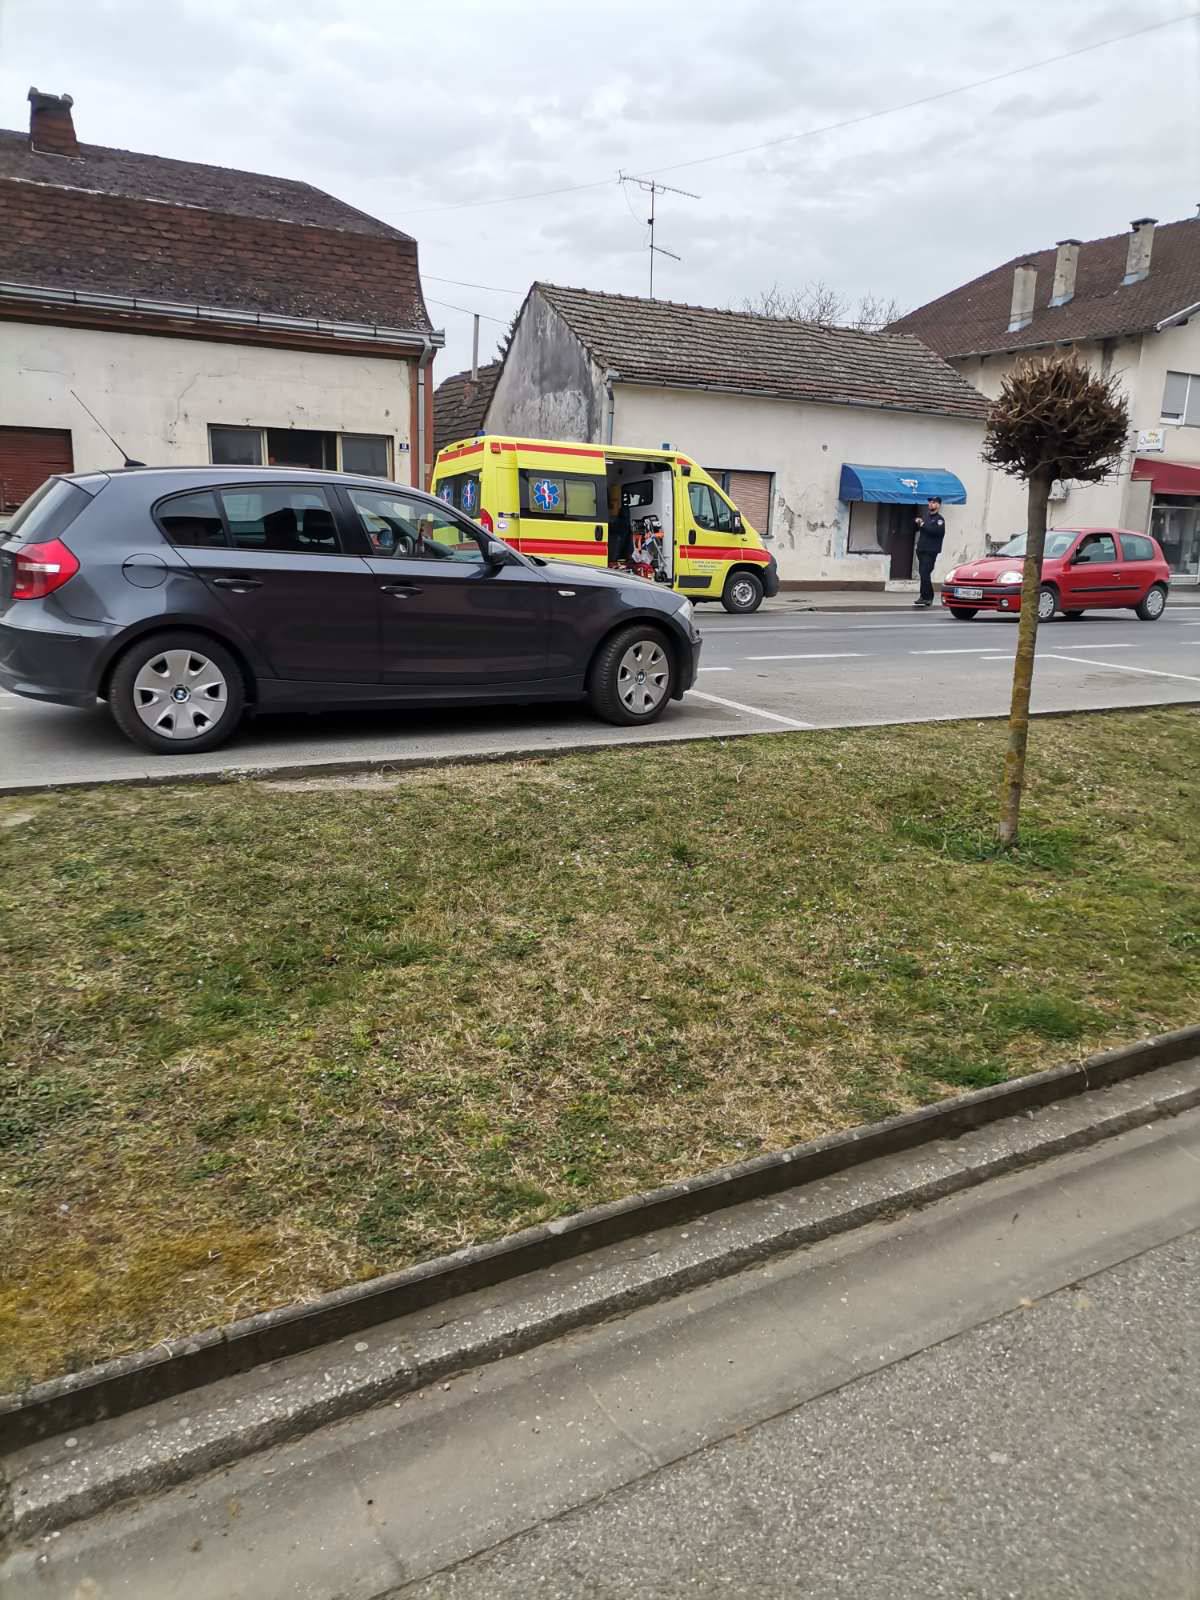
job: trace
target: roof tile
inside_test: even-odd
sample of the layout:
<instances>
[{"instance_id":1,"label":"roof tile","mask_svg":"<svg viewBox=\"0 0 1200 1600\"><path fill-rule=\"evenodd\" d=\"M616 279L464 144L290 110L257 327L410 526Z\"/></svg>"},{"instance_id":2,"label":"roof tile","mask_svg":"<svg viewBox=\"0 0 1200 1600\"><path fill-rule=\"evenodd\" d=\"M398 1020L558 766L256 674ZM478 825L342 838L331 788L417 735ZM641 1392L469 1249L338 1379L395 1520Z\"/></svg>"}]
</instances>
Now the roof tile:
<instances>
[{"instance_id":1,"label":"roof tile","mask_svg":"<svg viewBox=\"0 0 1200 1600\"><path fill-rule=\"evenodd\" d=\"M537 283L533 288L558 312L599 364L617 371L623 381L689 388L705 388L786 399L981 418L987 415L987 400L919 339L891 332L866 332L716 309Z\"/></svg>"},{"instance_id":2,"label":"roof tile","mask_svg":"<svg viewBox=\"0 0 1200 1600\"><path fill-rule=\"evenodd\" d=\"M1139 282L1123 286L1129 233L1084 242L1079 250L1075 295L1066 305L1050 308L1056 257L1055 247L1019 256L895 321L890 330L914 334L945 357L1003 352L1074 340L1112 338L1148 330L1180 311L1200 302L1200 216L1156 227L1149 274ZM1014 333L1008 332L1014 269L1028 261L1038 269L1034 315L1028 326Z\"/></svg>"}]
</instances>

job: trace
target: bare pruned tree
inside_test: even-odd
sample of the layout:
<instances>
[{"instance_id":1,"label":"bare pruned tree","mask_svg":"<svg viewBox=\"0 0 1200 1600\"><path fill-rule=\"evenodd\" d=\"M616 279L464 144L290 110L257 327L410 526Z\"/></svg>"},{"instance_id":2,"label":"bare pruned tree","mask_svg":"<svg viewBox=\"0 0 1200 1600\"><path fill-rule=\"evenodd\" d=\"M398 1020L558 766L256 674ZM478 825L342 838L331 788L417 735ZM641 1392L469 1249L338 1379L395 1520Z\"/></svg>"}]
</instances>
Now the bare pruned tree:
<instances>
[{"instance_id":1,"label":"bare pruned tree","mask_svg":"<svg viewBox=\"0 0 1200 1600\"><path fill-rule=\"evenodd\" d=\"M1097 482L1119 471L1130 425L1128 406L1118 376L1098 376L1072 354L1024 358L1004 380L988 421L982 456L987 465L1025 481L1028 492L1027 531L1022 567L1019 626L1003 784L999 840L1005 849L1017 844L1029 727L1029 711L1039 617L1052 618L1060 603L1055 589L1041 584L1049 497L1054 480Z\"/></svg>"},{"instance_id":2,"label":"bare pruned tree","mask_svg":"<svg viewBox=\"0 0 1200 1600\"><path fill-rule=\"evenodd\" d=\"M877 332L904 314L897 300L867 293L854 300L819 278L795 289L783 289L778 284L744 300L738 309L748 313L778 319L812 323L824 327L840 327Z\"/></svg>"}]
</instances>

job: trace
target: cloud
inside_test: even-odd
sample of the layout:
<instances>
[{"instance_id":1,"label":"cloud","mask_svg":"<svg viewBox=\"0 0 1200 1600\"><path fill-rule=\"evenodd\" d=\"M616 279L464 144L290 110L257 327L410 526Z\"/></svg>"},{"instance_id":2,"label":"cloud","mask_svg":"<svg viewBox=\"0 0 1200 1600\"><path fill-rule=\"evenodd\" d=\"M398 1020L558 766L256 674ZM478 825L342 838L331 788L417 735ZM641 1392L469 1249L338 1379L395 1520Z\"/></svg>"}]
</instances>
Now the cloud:
<instances>
[{"instance_id":1,"label":"cloud","mask_svg":"<svg viewBox=\"0 0 1200 1600\"><path fill-rule=\"evenodd\" d=\"M636 293L646 290L645 195L621 196L616 171L653 172L703 198L659 197L660 242L684 260L658 259L655 281L664 295L694 303L733 304L773 283L794 287L819 276L853 296L870 291L916 305L991 267L1069 234L1085 238L1122 230L1133 215L1190 215L1200 154L1200 119L1182 116L1200 69L1200 31L1188 24L831 132L789 137L911 102L1172 15L1178 0L1139 0L1080 9L1076 0L1011 0L1002 12L953 0L850 0L838 8L808 0L743 0L732 6L684 0L612 0L593 8L531 0L460 0L455 8L363 0L42 0L4 12L0 74L0 124L24 126L28 84L75 95L77 128L85 140L305 179L416 235L427 272L522 291L536 277ZM437 297L507 320L519 297L430 284ZM469 360L470 315L437 309L453 335L445 372ZM433 208L591 182L597 187L515 204L451 210ZM679 166L738 147L782 141L745 155Z\"/></svg>"}]
</instances>

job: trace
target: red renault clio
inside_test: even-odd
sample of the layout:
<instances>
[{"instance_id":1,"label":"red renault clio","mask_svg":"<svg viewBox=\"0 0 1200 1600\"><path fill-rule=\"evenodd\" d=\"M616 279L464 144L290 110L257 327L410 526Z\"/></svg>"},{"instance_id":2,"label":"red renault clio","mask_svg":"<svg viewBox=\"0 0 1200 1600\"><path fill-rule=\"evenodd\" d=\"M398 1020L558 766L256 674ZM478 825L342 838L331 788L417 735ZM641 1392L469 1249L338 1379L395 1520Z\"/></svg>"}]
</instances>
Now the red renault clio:
<instances>
[{"instance_id":1,"label":"red renault clio","mask_svg":"<svg viewBox=\"0 0 1200 1600\"><path fill-rule=\"evenodd\" d=\"M1038 607L1039 620L1048 621L1058 612L1075 619L1088 610L1104 608L1133 608L1140 620L1157 620L1165 609L1171 572L1157 541L1148 535L1117 529L1047 530ZM1018 613L1026 539L1023 533L1009 542L993 557L963 563L948 573L942 585L941 602L956 619L969 620L981 610Z\"/></svg>"}]
</instances>

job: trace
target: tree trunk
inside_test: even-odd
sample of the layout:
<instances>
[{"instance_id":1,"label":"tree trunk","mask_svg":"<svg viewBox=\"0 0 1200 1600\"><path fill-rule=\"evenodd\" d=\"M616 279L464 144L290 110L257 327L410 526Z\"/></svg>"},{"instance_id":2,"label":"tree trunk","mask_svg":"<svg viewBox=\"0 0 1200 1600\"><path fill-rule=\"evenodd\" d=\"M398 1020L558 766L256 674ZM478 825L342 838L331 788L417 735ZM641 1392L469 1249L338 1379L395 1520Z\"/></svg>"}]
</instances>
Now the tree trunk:
<instances>
[{"instance_id":1,"label":"tree trunk","mask_svg":"<svg viewBox=\"0 0 1200 1600\"><path fill-rule=\"evenodd\" d=\"M1005 760L999 832L1000 844L1008 850L1018 842L1019 812L1023 788L1029 723L1029 714L1038 622L1038 605L1044 554L1048 503L1053 474L1051 469L1041 468L1029 478L1026 553L1024 561L1018 638L1013 680L1008 743Z\"/></svg>"}]
</instances>

